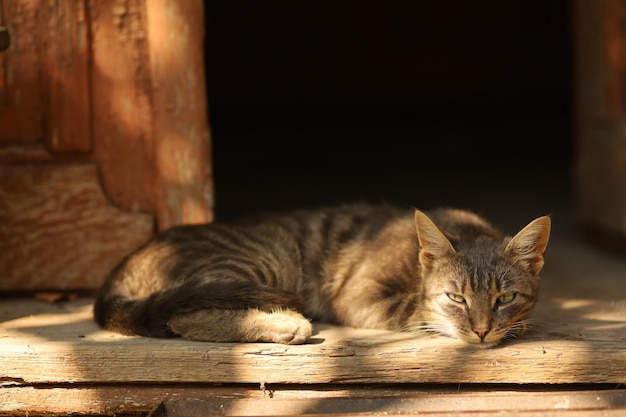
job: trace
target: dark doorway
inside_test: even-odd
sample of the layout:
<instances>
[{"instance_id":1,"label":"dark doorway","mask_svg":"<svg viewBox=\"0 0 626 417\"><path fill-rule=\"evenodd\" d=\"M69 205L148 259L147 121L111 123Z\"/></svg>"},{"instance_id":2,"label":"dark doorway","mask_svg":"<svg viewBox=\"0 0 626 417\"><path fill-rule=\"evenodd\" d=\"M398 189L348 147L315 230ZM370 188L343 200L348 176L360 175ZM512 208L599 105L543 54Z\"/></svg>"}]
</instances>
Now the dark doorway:
<instances>
[{"instance_id":1,"label":"dark doorway","mask_svg":"<svg viewBox=\"0 0 626 417\"><path fill-rule=\"evenodd\" d=\"M223 219L258 210L313 206L358 200L389 201L426 208L436 205L462 206L505 220L567 211L570 204L570 168L572 156L571 55L570 2L564 1L413 1L253 1L206 2L206 65L213 143L217 219Z\"/></svg>"}]
</instances>

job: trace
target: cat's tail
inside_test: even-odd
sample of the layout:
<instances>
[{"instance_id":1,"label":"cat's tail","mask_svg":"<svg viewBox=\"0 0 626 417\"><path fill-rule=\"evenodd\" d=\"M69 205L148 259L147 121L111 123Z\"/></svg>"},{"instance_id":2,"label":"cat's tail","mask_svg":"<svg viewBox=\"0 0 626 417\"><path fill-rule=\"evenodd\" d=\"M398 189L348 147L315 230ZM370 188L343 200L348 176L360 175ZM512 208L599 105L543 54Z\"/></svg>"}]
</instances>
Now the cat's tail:
<instances>
[{"instance_id":1,"label":"cat's tail","mask_svg":"<svg viewBox=\"0 0 626 417\"><path fill-rule=\"evenodd\" d=\"M272 311L282 309L292 309L302 311L303 303L301 298L293 293L249 282L240 281L210 282L199 283L195 281L188 281L181 284L160 290L147 297L135 299L112 291L106 286L102 288L96 299L94 307L94 318L102 328L127 335L137 335L153 337L179 337L169 328L168 323L174 315L187 313L204 309L240 310L254 308L264 311Z\"/></svg>"}]
</instances>

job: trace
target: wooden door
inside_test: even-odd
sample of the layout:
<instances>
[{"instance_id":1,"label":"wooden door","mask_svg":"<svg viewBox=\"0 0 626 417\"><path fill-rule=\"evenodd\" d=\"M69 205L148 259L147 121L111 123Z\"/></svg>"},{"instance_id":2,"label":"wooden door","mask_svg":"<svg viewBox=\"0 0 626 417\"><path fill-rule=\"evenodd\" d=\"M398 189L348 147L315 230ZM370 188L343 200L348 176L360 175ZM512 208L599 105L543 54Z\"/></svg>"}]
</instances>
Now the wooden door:
<instances>
[{"instance_id":1,"label":"wooden door","mask_svg":"<svg viewBox=\"0 0 626 417\"><path fill-rule=\"evenodd\" d=\"M578 0L575 4L575 41L576 131L577 149L575 169L576 200L578 221L586 237L598 243L626 250L626 15L626 0Z\"/></svg>"},{"instance_id":2,"label":"wooden door","mask_svg":"<svg viewBox=\"0 0 626 417\"><path fill-rule=\"evenodd\" d=\"M53 2L34 0L0 0L0 25L9 29L10 47L0 54L0 290L81 289L97 287L109 269L127 253L148 239L154 232L177 224L212 221L212 185L210 165L210 145L203 62L203 4L201 0L178 2L153 2L149 0L88 0Z\"/></svg>"}]
</instances>

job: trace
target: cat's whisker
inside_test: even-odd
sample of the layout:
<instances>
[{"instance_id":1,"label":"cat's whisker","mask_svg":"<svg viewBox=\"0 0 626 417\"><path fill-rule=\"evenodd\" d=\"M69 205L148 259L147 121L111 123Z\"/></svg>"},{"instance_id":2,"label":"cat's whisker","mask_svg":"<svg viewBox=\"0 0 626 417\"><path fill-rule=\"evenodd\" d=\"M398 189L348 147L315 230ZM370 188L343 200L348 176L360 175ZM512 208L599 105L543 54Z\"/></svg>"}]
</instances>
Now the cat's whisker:
<instances>
[{"instance_id":1,"label":"cat's whisker","mask_svg":"<svg viewBox=\"0 0 626 417\"><path fill-rule=\"evenodd\" d=\"M516 333L512 332L507 332L503 337L503 339L509 340L513 339L517 339L518 337Z\"/></svg>"},{"instance_id":2,"label":"cat's whisker","mask_svg":"<svg viewBox=\"0 0 626 417\"><path fill-rule=\"evenodd\" d=\"M534 330L538 327L545 325L546 323L545 321L536 319L525 319L520 321L524 322L528 330Z\"/></svg>"},{"instance_id":3,"label":"cat's whisker","mask_svg":"<svg viewBox=\"0 0 626 417\"><path fill-rule=\"evenodd\" d=\"M420 324L410 325L404 327L403 331L414 333L422 334L426 334L436 336L447 336L451 335L451 326L446 323L424 323Z\"/></svg>"},{"instance_id":4,"label":"cat's whisker","mask_svg":"<svg viewBox=\"0 0 626 417\"><path fill-rule=\"evenodd\" d=\"M543 322L535 319L523 319L515 322L508 327L500 331L498 335L505 339L516 339L528 331L535 329L535 324L543 324Z\"/></svg>"},{"instance_id":5,"label":"cat's whisker","mask_svg":"<svg viewBox=\"0 0 626 417\"><path fill-rule=\"evenodd\" d=\"M530 330L534 330L541 325L542 325L546 322L534 319L524 319L516 322L512 324L510 328L516 329L520 329L526 331Z\"/></svg>"},{"instance_id":6,"label":"cat's whisker","mask_svg":"<svg viewBox=\"0 0 626 417\"><path fill-rule=\"evenodd\" d=\"M443 329L430 326L419 326L417 327L410 327L403 330L403 331L407 332L418 333L438 333Z\"/></svg>"},{"instance_id":7,"label":"cat's whisker","mask_svg":"<svg viewBox=\"0 0 626 417\"><path fill-rule=\"evenodd\" d=\"M429 324L427 325L414 325L408 326L403 329L404 331L419 330L430 330L434 329L438 327L444 327L443 323L442 325L434 324Z\"/></svg>"}]
</instances>

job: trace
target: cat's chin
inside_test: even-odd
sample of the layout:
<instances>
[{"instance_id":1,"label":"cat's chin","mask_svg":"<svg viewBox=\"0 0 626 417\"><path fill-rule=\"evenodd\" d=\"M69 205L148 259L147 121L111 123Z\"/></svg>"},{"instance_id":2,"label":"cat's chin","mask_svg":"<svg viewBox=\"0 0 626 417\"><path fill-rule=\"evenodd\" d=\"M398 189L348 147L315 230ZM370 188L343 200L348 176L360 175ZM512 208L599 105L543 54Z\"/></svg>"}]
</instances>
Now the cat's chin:
<instances>
[{"instance_id":1,"label":"cat's chin","mask_svg":"<svg viewBox=\"0 0 626 417\"><path fill-rule=\"evenodd\" d=\"M496 346L502 343L504 339L502 338L486 338L485 340L481 340L478 338L467 337L460 336L456 336L469 346L476 348L482 349L491 348Z\"/></svg>"},{"instance_id":2,"label":"cat's chin","mask_svg":"<svg viewBox=\"0 0 626 417\"><path fill-rule=\"evenodd\" d=\"M458 334L442 334L442 336L448 337L459 340L467 346L469 347L481 349L491 348L501 344L504 339L500 338L495 340L481 340L477 338L471 338L466 335Z\"/></svg>"},{"instance_id":3,"label":"cat's chin","mask_svg":"<svg viewBox=\"0 0 626 417\"><path fill-rule=\"evenodd\" d=\"M499 340L495 341L465 341L469 346L481 349L485 349L494 347L500 344L502 340Z\"/></svg>"}]
</instances>

